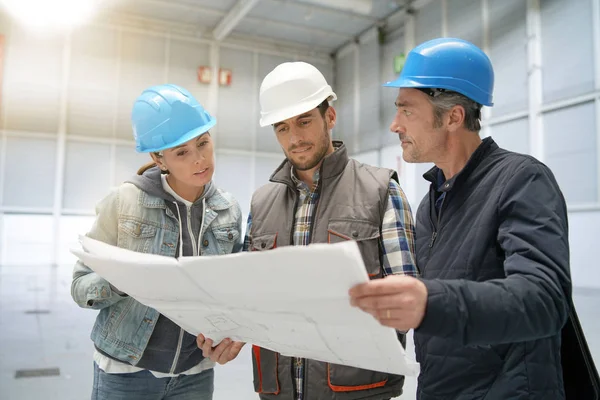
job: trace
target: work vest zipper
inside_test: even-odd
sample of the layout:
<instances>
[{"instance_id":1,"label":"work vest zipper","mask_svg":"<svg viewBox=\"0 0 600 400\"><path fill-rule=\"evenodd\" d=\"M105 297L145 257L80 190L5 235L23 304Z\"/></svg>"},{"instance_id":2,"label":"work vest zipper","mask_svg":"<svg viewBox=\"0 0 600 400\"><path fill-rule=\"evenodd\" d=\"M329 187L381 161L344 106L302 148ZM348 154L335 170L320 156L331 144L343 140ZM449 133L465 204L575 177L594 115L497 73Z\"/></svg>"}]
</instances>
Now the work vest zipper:
<instances>
[{"instance_id":1,"label":"work vest zipper","mask_svg":"<svg viewBox=\"0 0 600 400\"><path fill-rule=\"evenodd\" d=\"M312 243L312 236L315 223L314 222L319 207L320 199L320 194L322 186L322 184L321 171L318 183L318 187L316 192L309 191L309 196L317 196L317 201L313 210L313 212L311 216L311 224L309 230L309 244ZM312 202L312 197L311 200Z\"/></svg>"},{"instance_id":2,"label":"work vest zipper","mask_svg":"<svg viewBox=\"0 0 600 400\"><path fill-rule=\"evenodd\" d=\"M296 195L293 210L292 226L290 236L290 241L291 245L295 245L294 242L294 230L296 219L296 214L299 201L299 197L296 188ZM311 217L311 223L309 228L309 232L308 243L310 244L312 241L312 237L314 224L314 220L317 214L320 201L319 202L320 198L316 202ZM302 359L303 367L303 399L306 393L307 383L306 375L307 367L307 359ZM321 177L319 177L318 187L317 192L313 193L310 190L308 196L318 195L320 197L321 185ZM295 369L296 367L292 361L292 371L291 371L293 382L295 382Z\"/></svg>"}]
</instances>

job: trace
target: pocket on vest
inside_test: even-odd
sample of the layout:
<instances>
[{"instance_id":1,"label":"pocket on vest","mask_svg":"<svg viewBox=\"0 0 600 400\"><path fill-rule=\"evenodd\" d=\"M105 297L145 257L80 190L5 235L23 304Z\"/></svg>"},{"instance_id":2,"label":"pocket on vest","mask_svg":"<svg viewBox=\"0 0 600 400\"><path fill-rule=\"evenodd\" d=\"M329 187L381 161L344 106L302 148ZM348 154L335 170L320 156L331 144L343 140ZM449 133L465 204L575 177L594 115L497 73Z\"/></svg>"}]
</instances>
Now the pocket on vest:
<instances>
[{"instance_id":1,"label":"pocket on vest","mask_svg":"<svg viewBox=\"0 0 600 400\"><path fill-rule=\"evenodd\" d=\"M279 381L278 378L279 354L271 351L269 351L257 346L252 346L252 356L253 366L254 386L255 392L262 394L272 394L276 395L280 393Z\"/></svg>"},{"instance_id":2,"label":"pocket on vest","mask_svg":"<svg viewBox=\"0 0 600 400\"><path fill-rule=\"evenodd\" d=\"M334 364L327 364L327 382L330 389L334 392L355 392L380 388L385 386L388 381L388 374L381 372L362 369L346 366Z\"/></svg>"},{"instance_id":3,"label":"pocket on vest","mask_svg":"<svg viewBox=\"0 0 600 400\"><path fill-rule=\"evenodd\" d=\"M382 270L380 262L379 245L380 233L379 226L369 221L364 220L344 219L331 219L328 224L328 243L337 243L350 240L356 241L362 256L366 268L370 278L377 278L382 276Z\"/></svg>"},{"instance_id":4,"label":"pocket on vest","mask_svg":"<svg viewBox=\"0 0 600 400\"><path fill-rule=\"evenodd\" d=\"M251 251L263 251L273 249L277 247L277 233L272 234L266 234L258 236L252 238Z\"/></svg>"}]
</instances>

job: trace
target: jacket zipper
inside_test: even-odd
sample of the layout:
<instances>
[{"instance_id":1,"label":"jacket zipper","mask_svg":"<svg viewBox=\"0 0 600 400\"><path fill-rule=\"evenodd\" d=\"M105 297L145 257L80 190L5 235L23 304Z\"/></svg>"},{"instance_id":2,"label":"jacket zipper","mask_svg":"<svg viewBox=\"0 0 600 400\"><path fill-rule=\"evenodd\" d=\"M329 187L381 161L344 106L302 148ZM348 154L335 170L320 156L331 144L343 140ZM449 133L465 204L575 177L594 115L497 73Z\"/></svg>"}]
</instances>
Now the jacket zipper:
<instances>
[{"instance_id":1,"label":"jacket zipper","mask_svg":"<svg viewBox=\"0 0 600 400\"><path fill-rule=\"evenodd\" d=\"M188 233L190 237L193 249L193 256L201 256L201 241L204 224L205 198L202 201L202 219L197 245L194 239L191 223L191 206L187 207L187 221ZM173 362L170 373L173 374L176 368L181 351L183 338L184 334L184 330L180 327L179 338L176 353ZM183 257L183 254L179 255Z\"/></svg>"},{"instance_id":2,"label":"jacket zipper","mask_svg":"<svg viewBox=\"0 0 600 400\"><path fill-rule=\"evenodd\" d=\"M432 233L429 245L429 251L427 263L421 270L421 276L426 269L428 265L431 258L432 250L438 235L440 229L441 217L444 204L446 199L447 193L443 197L440 207L439 211L437 213L438 218L437 219L437 228L431 216L431 209L430 207L429 213L429 217L433 232ZM435 208L435 196L430 196L430 206Z\"/></svg>"},{"instance_id":3,"label":"jacket zipper","mask_svg":"<svg viewBox=\"0 0 600 400\"><path fill-rule=\"evenodd\" d=\"M202 202L202 212L201 217L202 215L200 231L198 236L197 249L197 256L201 256L202 254L201 246L201 242L203 235L204 226L206 209L205 200L203 197Z\"/></svg>"},{"instance_id":4,"label":"jacket zipper","mask_svg":"<svg viewBox=\"0 0 600 400\"><path fill-rule=\"evenodd\" d=\"M183 329L180 328L180 330L178 344L175 356L173 362L170 372L170 374L174 374L178 361L181 351L183 337L184 333Z\"/></svg>"},{"instance_id":5,"label":"jacket zipper","mask_svg":"<svg viewBox=\"0 0 600 400\"><path fill-rule=\"evenodd\" d=\"M191 206L186 208L187 217L186 215L188 232L190 236L190 241L192 245L193 252L192 256L198 255L198 249L195 242L191 225ZM170 373L174 374L180 356L184 331L182 328L180 328L178 344L177 347ZM184 256L180 253L180 257ZM183 250L183 243L182 248Z\"/></svg>"},{"instance_id":6,"label":"jacket zipper","mask_svg":"<svg viewBox=\"0 0 600 400\"><path fill-rule=\"evenodd\" d=\"M191 206L187 207L186 206L187 216L187 223L188 233L190 237L193 250L193 254L192 255L194 256L198 254L198 250L195 242L193 233L191 225L192 224L191 217Z\"/></svg>"},{"instance_id":7,"label":"jacket zipper","mask_svg":"<svg viewBox=\"0 0 600 400\"><path fill-rule=\"evenodd\" d=\"M431 212L430 215L430 219L433 229L431 240L429 246L430 249L434 246L440 227L441 216L444 204L446 199L446 195L445 194L442 200L439 211L437 212L438 216L437 221L437 229L436 227L431 219ZM435 208L435 203L434 206Z\"/></svg>"}]
</instances>

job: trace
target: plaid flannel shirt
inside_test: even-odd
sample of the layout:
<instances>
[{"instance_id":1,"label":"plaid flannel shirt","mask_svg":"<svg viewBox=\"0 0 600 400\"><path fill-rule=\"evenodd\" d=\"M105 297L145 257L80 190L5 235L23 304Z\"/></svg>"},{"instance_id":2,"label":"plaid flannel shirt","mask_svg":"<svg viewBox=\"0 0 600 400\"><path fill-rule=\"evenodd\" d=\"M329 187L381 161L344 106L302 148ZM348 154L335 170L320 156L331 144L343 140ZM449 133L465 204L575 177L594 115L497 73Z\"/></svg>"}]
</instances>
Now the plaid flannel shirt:
<instances>
[{"instance_id":1,"label":"plaid flannel shirt","mask_svg":"<svg viewBox=\"0 0 600 400\"><path fill-rule=\"evenodd\" d=\"M413 219L409 203L396 181L390 180L388 191L388 196L386 208L382 222L381 248L383 253L383 275L402 275L417 276L418 274L414 257L415 251L415 231ZM313 187L311 188L304 182L296 178L292 169L292 178L297 187L299 194L299 201L295 216L293 240L295 245L308 245L310 241L310 227L312 223L313 211L318 201L319 195L318 185L319 179L319 170L313 177ZM304 374L304 358L293 358L296 395L296 400L303 400ZM253 217L249 214L244 246L244 252L249 249L251 239L250 235Z\"/></svg>"}]
</instances>

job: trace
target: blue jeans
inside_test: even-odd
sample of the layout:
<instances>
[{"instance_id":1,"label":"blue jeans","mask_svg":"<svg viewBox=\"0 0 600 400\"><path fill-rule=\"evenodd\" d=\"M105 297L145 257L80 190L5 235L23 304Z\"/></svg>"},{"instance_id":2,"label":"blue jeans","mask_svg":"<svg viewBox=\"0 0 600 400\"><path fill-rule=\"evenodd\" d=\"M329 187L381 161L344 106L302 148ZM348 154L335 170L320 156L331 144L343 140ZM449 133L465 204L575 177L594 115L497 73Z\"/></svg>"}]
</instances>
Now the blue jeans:
<instances>
[{"instance_id":1,"label":"blue jeans","mask_svg":"<svg viewBox=\"0 0 600 400\"><path fill-rule=\"evenodd\" d=\"M182 375L172 378L157 378L148 371L143 371L135 373L115 374L109 374L102 371L94 362L94 380L91 400L212 400L214 385L214 370L210 369L194 375Z\"/></svg>"}]
</instances>

